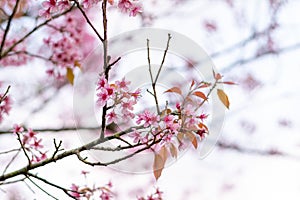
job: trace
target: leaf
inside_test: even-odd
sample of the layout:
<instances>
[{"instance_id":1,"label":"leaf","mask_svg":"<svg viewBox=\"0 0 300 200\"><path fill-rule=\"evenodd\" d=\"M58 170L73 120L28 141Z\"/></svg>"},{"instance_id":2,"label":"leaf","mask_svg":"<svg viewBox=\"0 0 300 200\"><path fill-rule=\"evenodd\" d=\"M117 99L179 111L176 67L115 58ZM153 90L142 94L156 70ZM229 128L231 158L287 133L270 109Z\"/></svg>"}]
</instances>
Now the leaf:
<instances>
[{"instance_id":1,"label":"leaf","mask_svg":"<svg viewBox=\"0 0 300 200\"><path fill-rule=\"evenodd\" d=\"M177 158L177 150L174 144L172 143L170 143L170 148L171 156L175 158Z\"/></svg>"},{"instance_id":2,"label":"leaf","mask_svg":"<svg viewBox=\"0 0 300 200\"><path fill-rule=\"evenodd\" d=\"M180 142L183 140L184 134L181 132L180 131L177 135L177 138L179 141Z\"/></svg>"},{"instance_id":3,"label":"leaf","mask_svg":"<svg viewBox=\"0 0 300 200\"><path fill-rule=\"evenodd\" d=\"M198 125L200 129L204 128L205 129L208 131L208 129L206 125L200 122Z\"/></svg>"},{"instance_id":4,"label":"leaf","mask_svg":"<svg viewBox=\"0 0 300 200\"><path fill-rule=\"evenodd\" d=\"M215 71L213 71L213 75L215 79L215 80L219 81L218 80L222 79L222 75L218 73L216 75Z\"/></svg>"},{"instance_id":5,"label":"leaf","mask_svg":"<svg viewBox=\"0 0 300 200\"><path fill-rule=\"evenodd\" d=\"M166 147L164 146L162 146L159 152L159 153L162 157L164 161L164 163L165 163L168 157L168 152Z\"/></svg>"},{"instance_id":6,"label":"leaf","mask_svg":"<svg viewBox=\"0 0 300 200\"><path fill-rule=\"evenodd\" d=\"M182 95L182 93L181 89L177 87L172 87L174 88L171 88L164 92L165 93L169 92L176 93Z\"/></svg>"},{"instance_id":7,"label":"leaf","mask_svg":"<svg viewBox=\"0 0 300 200\"><path fill-rule=\"evenodd\" d=\"M190 89L194 86L195 82L193 79L192 82L190 86Z\"/></svg>"},{"instance_id":8,"label":"leaf","mask_svg":"<svg viewBox=\"0 0 300 200\"><path fill-rule=\"evenodd\" d=\"M204 93L199 91L197 91L192 94L205 100L207 100L208 99Z\"/></svg>"},{"instance_id":9,"label":"leaf","mask_svg":"<svg viewBox=\"0 0 300 200\"><path fill-rule=\"evenodd\" d=\"M161 112L161 116L163 117L171 113L172 112L171 109L166 109Z\"/></svg>"},{"instance_id":10,"label":"leaf","mask_svg":"<svg viewBox=\"0 0 300 200\"><path fill-rule=\"evenodd\" d=\"M81 70L81 63L80 62L76 60L74 63L74 66L80 68Z\"/></svg>"},{"instance_id":11,"label":"leaf","mask_svg":"<svg viewBox=\"0 0 300 200\"><path fill-rule=\"evenodd\" d=\"M193 133L189 132L187 132L186 135L189 140L190 140L193 145L196 150L198 146L198 144L197 139L195 135Z\"/></svg>"},{"instance_id":12,"label":"leaf","mask_svg":"<svg viewBox=\"0 0 300 200\"><path fill-rule=\"evenodd\" d=\"M67 73L66 76L69 82L73 85L74 81L74 77L73 70L72 69L68 67L67 69Z\"/></svg>"},{"instance_id":13,"label":"leaf","mask_svg":"<svg viewBox=\"0 0 300 200\"><path fill-rule=\"evenodd\" d=\"M153 172L156 179L157 181L158 179L161 175L162 171L164 167L163 157L162 159L161 155L157 154L156 153L154 157Z\"/></svg>"},{"instance_id":14,"label":"leaf","mask_svg":"<svg viewBox=\"0 0 300 200\"><path fill-rule=\"evenodd\" d=\"M221 101L225 106L225 108L226 106L228 110L229 109L230 103L228 97L224 91L220 89L218 89L217 92L218 96Z\"/></svg>"},{"instance_id":15,"label":"leaf","mask_svg":"<svg viewBox=\"0 0 300 200\"><path fill-rule=\"evenodd\" d=\"M226 81L221 83L224 83L222 84L233 85L238 85L235 83L230 81Z\"/></svg>"}]
</instances>

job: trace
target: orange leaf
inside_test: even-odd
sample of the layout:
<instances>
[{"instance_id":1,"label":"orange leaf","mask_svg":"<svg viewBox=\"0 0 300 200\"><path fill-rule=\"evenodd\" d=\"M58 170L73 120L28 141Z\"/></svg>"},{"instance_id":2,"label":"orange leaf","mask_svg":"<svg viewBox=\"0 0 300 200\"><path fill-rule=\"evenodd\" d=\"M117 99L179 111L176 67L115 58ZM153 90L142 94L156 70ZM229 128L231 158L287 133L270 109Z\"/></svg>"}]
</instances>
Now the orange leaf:
<instances>
[{"instance_id":1,"label":"orange leaf","mask_svg":"<svg viewBox=\"0 0 300 200\"><path fill-rule=\"evenodd\" d=\"M228 97L224 91L220 89L218 89L217 92L218 96L221 101L227 108L228 110L229 108L230 103Z\"/></svg>"},{"instance_id":2,"label":"orange leaf","mask_svg":"<svg viewBox=\"0 0 300 200\"><path fill-rule=\"evenodd\" d=\"M171 156L177 158L177 150L174 144L172 143L170 143L170 148Z\"/></svg>"},{"instance_id":3,"label":"orange leaf","mask_svg":"<svg viewBox=\"0 0 300 200\"><path fill-rule=\"evenodd\" d=\"M201 98L205 100L207 100L207 97L206 96L203 92L197 91L192 94L194 95Z\"/></svg>"},{"instance_id":4,"label":"orange leaf","mask_svg":"<svg viewBox=\"0 0 300 200\"><path fill-rule=\"evenodd\" d=\"M162 111L161 114L162 117L167 115L171 113L172 112L171 109L166 109Z\"/></svg>"},{"instance_id":5,"label":"orange leaf","mask_svg":"<svg viewBox=\"0 0 300 200\"><path fill-rule=\"evenodd\" d=\"M208 129L206 125L200 122L198 125L200 129L204 128L205 129L208 131Z\"/></svg>"},{"instance_id":6,"label":"orange leaf","mask_svg":"<svg viewBox=\"0 0 300 200\"><path fill-rule=\"evenodd\" d=\"M157 181L158 179L161 175L162 171L164 167L165 162L164 161L163 157L159 154L155 154L154 158L153 171L154 175Z\"/></svg>"},{"instance_id":7,"label":"orange leaf","mask_svg":"<svg viewBox=\"0 0 300 200\"><path fill-rule=\"evenodd\" d=\"M181 89L177 87L172 87L174 88L171 88L164 92L164 93L171 92L176 93L182 95L182 93Z\"/></svg>"},{"instance_id":8,"label":"orange leaf","mask_svg":"<svg viewBox=\"0 0 300 200\"><path fill-rule=\"evenodd\" d=\"M72 69L68 67L67 69L67 73L66 76L69 82L73 85L74 81L74 77L73 70Z\"/></svg>"},{"instance_id":9,"label":"orange leaf","mask_svg":"<svg viewBox=\"0 0 300 200\"><path fill-rule=\"evenodd\" d=\"M193 133L189 132L187 132L186 135L189 140L190 140L193 145L196 150L198 146L198 144L197 139L195 135Z\"/></svg>"}]
</instances>

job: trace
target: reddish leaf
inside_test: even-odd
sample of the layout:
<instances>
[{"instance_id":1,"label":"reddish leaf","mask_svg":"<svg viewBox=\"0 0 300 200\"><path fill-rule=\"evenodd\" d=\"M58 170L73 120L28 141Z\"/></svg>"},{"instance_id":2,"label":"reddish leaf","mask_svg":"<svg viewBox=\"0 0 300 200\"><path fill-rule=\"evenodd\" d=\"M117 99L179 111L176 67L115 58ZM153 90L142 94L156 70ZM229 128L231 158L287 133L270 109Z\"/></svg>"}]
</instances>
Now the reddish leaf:
<instances>
[{"instance_id":1,"label":"reddish leaf","mask_svg":"<svg viewBox=\"0 0 300 200\"><path fill-rule=\"evenodd\" d=\"M195 135L193 133L189 132L187 132L186 135L187 137L193 145L196 150L198 146L198 144L197 139Z\"/></svg>"},{"instance_id":2,"label":"reddish leaf","mask_svg":"<svg viewBox=\"0 0 300 200\"><path fill-rule=\"evenodd\" d=\"M195 82L193 79L192 82L190 86L190 89L194 86Z\"/></svg>"},{"instance_id":3,"label":"reddish leaf","mask_svg":"<svg viewBox=\"0 0 300 200\"><path fill-rule=\"evenodd\" d=\"M154 158L153 171L154 175L157 181L158 179L161 175L162 171L164 167L164 161L161 155L159 154L155 154Z\"/></svg>"},{"instance_id":4,"label":"reddish leaf","mask_svg":"<svg viewBox=\"0 0 300 200\"><path fill-rule=\"evenodd\" d=\"M206 125L200 122L198 125L200 129L204 128L205 129L208 131L208 129Z\"/></svg>"},{"instance_id":5,"label":"reddish leaf","mask_svg":"<svg viewBox=\"0 0 300 200\"><path fill-rule=\"evenodd\" d=\"M230 103L228 97L224 91L220 89L218 89L217 92L218 96L221 101L227 108L228 109L229 109Z\"/></svg>"},{"instance_id":6,"label":"reddish leaf","mask_svg":"<svg viewBox=\"0 0 300 200\"><path fill-rule=\"evenodd\" d=\"M222 84L232 85L236 85L236 83L230 81L226 81L221 83L224 83Z\"/></svg>"},{"instance_id":7,"label":"reddish leaf","mask_svg":"<svg viewBox=\"0 0 300 200\"><path fill-rule=\"evenodd\" d=\"M207 88L207 87L211 86L211 83L205 83L201 84L198 88L200 89L203 88Z\"/></svg>"},{"instance_id":8,"label":"reddish leaf","mask_svg":"<svg viewBox=\"0 0 300 200\"><path fill-rule=\"evenodd\" d=\"M192 94L194 95L201 98L205 100L207 100L207 97L206 96L203 92L197 91Z\"/></svg>"},{"instance_id":9,"label":"reddish leaf","mask_svg":"<svg viewBox=\"0 0 300 200\"><path fill-rule=\"evenodd\" d=\"M164 92L165 93L169 92L176 93L182 95L182 93L181 89L177 87L172 87L174 88L171 88Z\"/></svg>"}]
</instances>

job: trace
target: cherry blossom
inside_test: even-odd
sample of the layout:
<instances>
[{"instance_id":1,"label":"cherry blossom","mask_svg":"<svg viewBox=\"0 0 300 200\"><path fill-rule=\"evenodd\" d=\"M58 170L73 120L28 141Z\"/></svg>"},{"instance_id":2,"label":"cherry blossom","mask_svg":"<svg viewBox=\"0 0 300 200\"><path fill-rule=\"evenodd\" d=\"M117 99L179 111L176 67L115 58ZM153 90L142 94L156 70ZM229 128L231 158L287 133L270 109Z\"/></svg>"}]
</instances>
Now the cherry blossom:
<instances>
[{"instance_id":1,"label":"cherry blossom","mask_svg":"<svg viewBox=\"0 0 300 200\"><path fill-rule=\"evenodd\" d=\"M1 102L0 100L0 123L2 122L4 115L8 115L11 109L12 101L10 97L11 96L5 96L2 100ZM2 98L4 94L0 94L0 99Z\"/></svg>"},{"instance_id":2,"label":"cherry blossom","mask_svg":"<svg viewBox=\"0 0 300 200\"><path fill-rule=\"evenodd\" d=\"M121 12L125 13L129 13L129 16L136 16L137 14L142 12L142 7L137 2L128 0L120 0L118 4L118 8L122 11Z\"/></svg>"},{"instance_id":3,"label":"cherry blossom","mask_svg":"<svg viewBox=\"0 0 300 200\"><path fill-rule=\"evenodd\" d=\"M141 124L143 121L143 126L146 127L150 127L148 126L152 125L156 126L157 125L159 120L160 120L160 117L157 115L153 113L152 113L146 109L145 111L139 114L138 113L138 118L136 122L137 124Z\"/></svg>"}]
</instances>

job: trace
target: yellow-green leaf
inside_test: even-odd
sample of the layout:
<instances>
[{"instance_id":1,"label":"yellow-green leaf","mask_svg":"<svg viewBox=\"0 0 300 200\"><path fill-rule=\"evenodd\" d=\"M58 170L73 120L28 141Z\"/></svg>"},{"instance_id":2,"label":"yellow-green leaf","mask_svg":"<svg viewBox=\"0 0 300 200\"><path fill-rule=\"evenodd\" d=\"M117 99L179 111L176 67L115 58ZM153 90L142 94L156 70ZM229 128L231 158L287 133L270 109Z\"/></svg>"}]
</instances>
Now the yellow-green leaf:
<instances>
[{"instance_id":1,"label":"yellow-green leaf","mask_svg":"<svg viewBox=\"0 0 300 200\"><path fill-rule=\"evenodd\" d=\"M67 73L66 76L69 82L73 85L74 81L74 77L73 70L72 69L68 67L67 69Z\"/></svg>"},{"instance_id":2,"label":"yellow-green leaf","mask_svg":"<svg viewBox=\"0 0 300 200\"><path fill-rule=\"evenodd\" d=\"M218 96L221 101L227 108L228 109L229 109L230 103L228 97L224 91L220 89L218 89L217 92Z\"/></svg>"}]
</instances>

